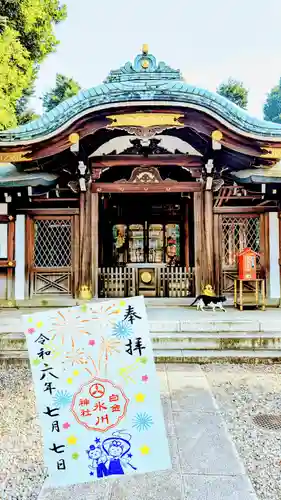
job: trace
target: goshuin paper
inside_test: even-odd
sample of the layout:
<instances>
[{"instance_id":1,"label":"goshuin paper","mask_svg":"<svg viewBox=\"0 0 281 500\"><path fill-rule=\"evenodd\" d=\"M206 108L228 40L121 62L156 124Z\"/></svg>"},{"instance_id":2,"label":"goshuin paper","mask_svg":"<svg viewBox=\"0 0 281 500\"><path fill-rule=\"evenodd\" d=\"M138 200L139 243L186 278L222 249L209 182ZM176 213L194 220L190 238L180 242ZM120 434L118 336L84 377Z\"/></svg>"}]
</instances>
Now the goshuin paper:
<instances>
[{"instance_id":1,"label":"goshuin paper","mask_svg":"<svg viewBox=\"0 0 281 500\"><path fill-rule=\"evenodd\" d=\"M154 363L146 312L143 297L92 303L77 307L38 313L23 317L37 401L37 406L43 431L45 463L49 472L48 485L55 487L98 480L109 477L163 470L171 468L168 445L162 411L158 381Z\"/></svg>"}]
</instances>

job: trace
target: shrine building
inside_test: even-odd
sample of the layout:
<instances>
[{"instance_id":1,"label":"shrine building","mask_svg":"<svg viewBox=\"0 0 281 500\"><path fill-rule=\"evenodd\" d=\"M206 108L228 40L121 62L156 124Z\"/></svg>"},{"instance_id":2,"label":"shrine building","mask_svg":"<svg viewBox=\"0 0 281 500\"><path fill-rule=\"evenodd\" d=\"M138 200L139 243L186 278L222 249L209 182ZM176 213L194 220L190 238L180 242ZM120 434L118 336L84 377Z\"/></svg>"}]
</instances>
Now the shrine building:
<instances>
[{"instance_id":1,"label":"shrine building","mask_svg":"<svg viewBox=\"0 0 281 500\"><path fill-rule=\"evenodd\" d=\"M232 296L234 279L237 274L237 259L239 252L248 247L258 253L258 275L265 279L267 300L280 300L279 225L281 174L281 125L254 118L220 95L191 85L185 81L180 72L157 60L144 45L142 53L119 69L113 70L101 85L79 93L36 120L15 129L0 132L0 305L67 305L90 297L122 297L140 295L151 297L193 297L209 283L217 293Z\"/></svg>"}]
</instances>

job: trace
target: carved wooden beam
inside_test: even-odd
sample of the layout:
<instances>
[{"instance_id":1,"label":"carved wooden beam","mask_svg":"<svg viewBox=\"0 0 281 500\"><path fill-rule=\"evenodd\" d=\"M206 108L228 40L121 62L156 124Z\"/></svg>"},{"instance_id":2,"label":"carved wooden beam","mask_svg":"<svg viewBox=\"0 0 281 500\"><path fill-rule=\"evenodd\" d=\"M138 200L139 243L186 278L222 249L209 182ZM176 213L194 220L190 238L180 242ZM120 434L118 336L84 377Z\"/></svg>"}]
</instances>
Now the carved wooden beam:
<instances>
[{"instance_id":1,"label":"carved wooden beam","mask_svg":"<svg viewBox=\"0 0 281 500\"><path fill-rule=\"evenodd\" d=\"M122 166L181 166L191 168L197 168L203 165L203 160L197 156L176 155L170 154L172 155L152 155L148 157L144 157L137 155L119 155L113 156L110 155L106 156L94 157L93 160L94 164L92 168L104 168Z\"/></svg>"},{"instance_id":2,"label":"carved wooden beam","mask_svg":"<svg viewBox=\"0 0 281 500\"><path fill-rule=\"evenodd\" d=\"M196 182L166 182L156 183L92 183L92 192L97 193L164 193L199 192L202 188L200 183Z\"/></svg>"},{"instance_id":3,"label":"carved wooden beam","mask_svg":"<svg viewBox=\"0 0 281 500\"><path fill-rule=\"evenodd\" d=\"M245 206L241 207L237 206L230 206L226 207L214 207L213 210L214 214L234 214L232 213L238 214L242 217L247 217L247 214L253 214L266 212L275 211L273 212L278 212L278 207L274 206Z\"/></svg>"},{"instance_id":4,"label":"carved wooden beam","mask_svg":"<svg viewBox=\"0 0 281 500\"><path fill-rule=\"evenodd\" d=\"M0 166L1 168L1 164L11 163L22 162L32 161L33 158L31 157L30 156L32 152L30 149L26 151L18 151L6 152L0 153Z\"/></svg>"}]
</instances>

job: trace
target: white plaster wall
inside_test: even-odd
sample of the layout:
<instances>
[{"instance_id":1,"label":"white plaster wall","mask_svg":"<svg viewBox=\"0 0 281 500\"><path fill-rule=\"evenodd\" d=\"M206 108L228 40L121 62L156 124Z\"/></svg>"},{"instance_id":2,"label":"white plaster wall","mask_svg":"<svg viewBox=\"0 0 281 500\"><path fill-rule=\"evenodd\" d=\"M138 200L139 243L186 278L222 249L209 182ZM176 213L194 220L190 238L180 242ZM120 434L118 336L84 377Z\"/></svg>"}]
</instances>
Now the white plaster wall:
<instances>
[{"instance_id":1,"label":"white plaster wall","mask_svg":"<svg viewBox=\"0 0 281 500\"><path fill-rule=\"evenodd\" d=\"M8 204L6 203L0 203L0 214L3 215L7 215L8 213Z\"/></svg>"},{"instance_id":2,"label":"white plaster wall","mask_svg":"<svg viewBox=\"0 0 281 500\"><path fill-rule=\"evenodd\" d=\"M279 246L279 221L277 212L269 212L269 241L270 259L269 294L270 298L275 299L280 298L280 276L279 255L280 251Z\"/></svg>"},{"instance_id":3,"label":"white plaster wall","mask_svg":"<svg viewBox=\"0 0 281 500\"><path fill-rule=\"evenodd\" d=\"M15 238L15 258L16 262L15 275L15 300L23 300L25 297L25 215L17 215L16 221Z\"/></svg>"}]
</instances>

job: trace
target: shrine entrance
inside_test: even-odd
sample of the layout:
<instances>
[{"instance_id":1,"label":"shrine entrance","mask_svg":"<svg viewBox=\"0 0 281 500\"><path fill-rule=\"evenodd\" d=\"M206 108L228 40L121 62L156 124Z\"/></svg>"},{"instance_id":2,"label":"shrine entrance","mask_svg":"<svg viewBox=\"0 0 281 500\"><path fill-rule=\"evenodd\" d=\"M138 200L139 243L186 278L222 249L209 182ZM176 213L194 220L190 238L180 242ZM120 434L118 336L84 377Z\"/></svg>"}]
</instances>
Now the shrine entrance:
<instances>
[{"instance_id":1,"label":"shrine entrance","mask_svg":"<svg viewBox=\"0 0 281 500\"><path fill-rule=\"evenodd\" d=\"M192 268L194 256L193 245L193 208L191 196L185 197L181 193L171 194L114 194L101 197L100 204L99 279L99 294L106 297L119 296L142 295L156 297L172 296L181 297L193 294L193 273Z\"/></svg>"}]
</instances>

